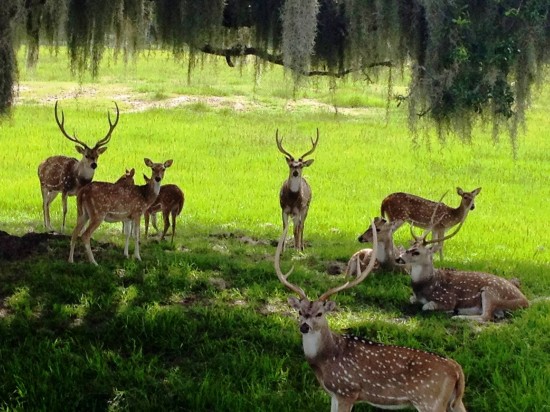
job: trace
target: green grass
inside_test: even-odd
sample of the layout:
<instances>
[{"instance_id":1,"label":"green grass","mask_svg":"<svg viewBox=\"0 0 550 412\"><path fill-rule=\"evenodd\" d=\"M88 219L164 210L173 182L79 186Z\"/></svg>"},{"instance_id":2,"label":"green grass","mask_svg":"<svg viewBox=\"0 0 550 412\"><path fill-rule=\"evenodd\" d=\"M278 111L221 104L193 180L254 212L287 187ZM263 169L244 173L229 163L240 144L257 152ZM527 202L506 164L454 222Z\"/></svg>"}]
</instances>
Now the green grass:
<instances>
[{"instance_id":1,"label":"green grass","mask_svg":"<svg viewBox=\"0 0 550 412\"><path fill-rule=\"evenodd\" d=\"M482 325L453 321L447 315L414 313L408 302L410 287L406 276L371 276L361 285L334 297L341 309L329 320L336 331L347 330L385 343L412 346L454 358L463 366L467 382L465 404L470 411L541 411L549 409L550 337L550 282L549 205L550 141L547 137L549 89L541 90L529 114L527 133L522 136L516 161L505 138L493 145L487 130L477 130L468 146L451 139L442 145L434 139L415 148L406 129L406 109L392 105L389 118L385 117L384 83L369 85L348 81L332 92L326 79L315 79L297 91L279 69L267 69L256 79L253 65L233 70L221 63L195 70L188 85L186 68L166 55L152 54L128 65L108 60L99 79L79 83L67 76L65 56L51 56L44 50L39 65L32 73L21 67L20 97L11 119L0 123L0 229L20 235L30 231L43 231L40 191L36 171L40 161L54 154L76 155L72 144L62 137L53 119L53 102L59 97L69 133L76 130L80 138L92 144L107 131L106 113L116 99L122 111L119 124L96 172L96 180L115 181L127 168L136 167L136 182L147 169L142 159L175 160L164 179L183 188L186 198L174 244L143 241L141 262L123 259L120 225L103 224L93 237L98 268L85 263L82 245L78 243L74 266L67 263L69 241L63 237L49 246L49 255L42 253L18 262L0 262L0 410L256 410L328 410L330 403L304 359L294 315L286 304L288 293L278 281L272 268L273 245L281 230L278 190L288 171L274 143L277 127L291 153L305 152L317 127L321 136L314 163L306 172L314 197L305 228L306 253L285 253L283 269L296 265L292 278L313 298L344 279L325 275L326 266L334 260L345 261L361 246L355 240L379 210L381 200L390 192L405 191L436 199L449 189L445 203L457 205L456 185L468 190L483 188L460 234L446 243L445 261L436 265L485 271L509 278L518 277L532 306L497 324ZM57 229L62 221L60 199L52 204L52 222ZM69 199L68 229L76 220L74 198ZM397 244L409 243L407 228L397 232ZM366 404L355 410L373 410Z\"/></svg>"}]
</instances>

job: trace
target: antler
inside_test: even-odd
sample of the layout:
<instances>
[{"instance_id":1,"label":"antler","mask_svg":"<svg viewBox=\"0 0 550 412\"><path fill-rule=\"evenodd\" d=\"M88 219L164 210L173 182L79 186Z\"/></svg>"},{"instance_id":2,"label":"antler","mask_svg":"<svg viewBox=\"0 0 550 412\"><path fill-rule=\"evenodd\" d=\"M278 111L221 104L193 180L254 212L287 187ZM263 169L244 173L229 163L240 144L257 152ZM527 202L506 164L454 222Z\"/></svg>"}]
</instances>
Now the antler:
<instances>
[{"instance_id":1,"label":"antler","mask_svg":"<svg viewBox=\"0 0 550 412\"><path fill-rule=\"evenodd\" d=\"M413 227L411 223L410 227L410 232L412 236L415 240L415 242L419 242L420 241L424 242L426 237L432 230L435 225L434 223L434 219L437 211L439 207L442 203L443 198L447 195L448 191L448 189L441 197L438 202L434 210L430 219L430 224L429 228L425 230L425 231L419 239L414 233L412 227ZM437 222L438 224L441 220L441 219Z\"/></svg>"},{"instance_id":2,"label":"antler","mask_svg":"<svg viewBox=\"0 0 550 412\"><path fill-rule=\"evenodd\" d=\"M114 123L111 122L110 113L108 110L108 119L110 126L109 130L107 134L104 138L100 140L96 143L94 148L96 149L107 144L110 141L111 135L118 123L119 119L119 110L118 106L116 102L114 102L116 109L116 118Z\"/></svg>"},{"instance_id":3,"label":"antler","mask_svg":"<svg viewBox=\"0 0 550 412\"><path fill-rule=\"evenodd\" d=\"M311 138L312 148L300 157L300 160L313 153L315 150L318 143L319 137L319 130L317 127L317 137L314 143L313 138Z\"/></svg>"},{"instance_id":4,"label":"antler","mask_svg":"<svg viewBox=\"0 0 550 412\"><path fill-rule=\"evenodd\" d=\"M62 109L62 112L61 121L59 121L58 114L58 101L56 101L55 104L55 109L54 111L57 124L64 136L71 141L72 141L86 148L88 147L85 143L77 139L76 135L74 136L69 135L65 130L64 125L64 113Z\"/></svg>"},{"instance_id":5,"label":"antler","mask_svg":"<svg viewBox=\"0 0 550 412\"><path fill-rule=\"evenodd\" d=\"M332 295L343 290L353 287L360 283L367 277L374 267L376 261L377 247L378 249L377 240L377 234L375 224L373 220L371 220L371 224L373 233L373 250L370 259L369 263L364 271L360 273L360 258L358 254L357 261L357 276L353 281L349 281L342 285L334 288L330 289L319 297L319 301L325 301Z\"/></svg>"},{"instance_id":6,"label":"antler","mask_svg":"<svg viewBox=\"0 0 550 412\"><path fill-rule=\"evenodd\" d=\"M441 238L436 239L426 240L426 235L431 231L434 226L433 220L435 216L436 212L438 208L442 203L443 199L448 192L447 190L440 199L437 205L434 209L430 222L430 228L426 230L424 234L419 238L415 235L412 229L412 225L410 226L410 230L411 234L415 240L415 242L421 241L425 245L436 243L440 243L453 237L459 232L464 222L467 215L465 214L457 228L454 232Z\"/></svg>"},{"instance_id":7,"label":"antler","mask_svg":"<svg viewBox=\"0 0 550 412\"><path fill-rule=\"evenodd\" d=\"M279 140L278 130L277 128L276 133L276 138L277 146L280 152L284 154L286 156L291 159L294 159L294 157L287 151L282 147L282 136Z\"/></svg>"},{"instance_id":8,"label":"antler","mask_svg":"<svg viewBox=\"0 0 550 412\"><path fill-rule=\"evenodd\" d=\"M427 240L423 239L423 241L424 245L425 245L442 242L451 238L457 234L461 228L465 220L465 216L460 222L460 223L455 231L449 235L445 236L442 238Z\"/></svg>"},{"instance_id":9,"label":"antler","mask_svg":"<svg viewBox=\"0 0 550 412\"><path fill-rule=\"evenodd\" d=\"M298 294L301 299L307 299L305 292L299 287L291 283L287 279L292 272L294 268L293 266L285 276L282 272L280 268L280 256L282 252L284 241L287 235L289 224L284 229L283 233L278 243L274 261L274 265L276 273L278 277L282 284L292 291Z\"/></svg>"}]
</instances>

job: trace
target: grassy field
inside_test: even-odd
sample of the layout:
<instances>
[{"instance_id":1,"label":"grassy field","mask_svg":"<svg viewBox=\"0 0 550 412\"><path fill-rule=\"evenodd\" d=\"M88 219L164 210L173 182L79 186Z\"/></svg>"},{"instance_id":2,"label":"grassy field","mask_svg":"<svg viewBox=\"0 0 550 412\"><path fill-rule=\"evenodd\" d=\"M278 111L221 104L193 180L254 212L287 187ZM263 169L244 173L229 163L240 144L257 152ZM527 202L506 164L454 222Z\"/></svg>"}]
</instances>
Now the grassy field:
<instances>
[{"instance_id":1,"label":"grassy field","mask_svg":"<svg viewBox=\"0 0 550 412\"><path fill-rule=\"evenodd\" d=\"M157 161L175 159L164 180L181 186L187 196L174 244L143 241L141 262L123 259L120 225L104 223L94 236L97 268L86 263L81 244L77 245L76 265L67 264L69 241L63 236L26 260L0 262L0 410L154 410L235 411L328 410L330 403L304 359L295 315L286 304L287 292L277 279L272 266L273 246L281 231L278 191L288 169L274 142L277 127L291 153L305 152L317 127L321 133L314 164L305 172L314 194L305 230L306 252L286 252L282 270L297 266L292 278L312 297L345 280L340 276L328 276L325 269L334 261L345 262L361 245L355 240L379 210L381 200L391 192L405 191L436 199L449 190L445 203L458 205L457 185L468 191L481 185L482 191L460 234L446 243L445 260L435 265L485 271L508 278L518 277L532 306L495 324L483 325L451 320L446 314L422 314L408 304L410 281L402 275L372 276L357 287L334 297L341 310L330 318L331 327L390 344L406 345L454 358L462 365L466 376L465 404L469 411L550 411L550 240L547 223L550 217L550 141L547 137L550 88L537 92L515 161L505 135L495 144L481 126L467 145L450 138L443 144L427 136L414 145L406 128L406 109L392 104L387 117L384 83L347 82L332 90L327 79L314 79L296 91L282 70L266 68L258 74L253 65L231 69L222 62L195 68L189 84L185 66L158 52L126 65L113 60L106 61L100 79L76 81L68 75L66 59L43 50L39 66L30 72L21 66L19 98L11 119L0 122L0 229L16 235L43 231L37 165L53 154L77 155L72 143L63 138L54 121L53 106L57 98L66 115L66 129L92 145L108 130L106 114L117 100L122 116L105 153L100 158L95 180L113 181L132 166L141 184L145 156ZM52 204L52 223L58 229L61 223L60 198ZM74 198L69 198L68 233L76 220ZM397 232L396 243L407 245L411 237L405 227ZM374 410L362 404L353 410ZM395 93L406 91L397 83Z\"/></svg>"}]
</instances>

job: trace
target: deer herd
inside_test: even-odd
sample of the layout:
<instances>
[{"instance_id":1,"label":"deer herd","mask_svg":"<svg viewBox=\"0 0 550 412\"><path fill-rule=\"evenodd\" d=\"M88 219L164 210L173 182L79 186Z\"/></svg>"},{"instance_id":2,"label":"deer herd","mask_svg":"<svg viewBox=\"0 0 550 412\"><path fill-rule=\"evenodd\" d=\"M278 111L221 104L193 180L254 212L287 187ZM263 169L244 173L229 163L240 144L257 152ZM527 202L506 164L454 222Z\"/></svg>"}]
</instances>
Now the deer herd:
<instances>
[{"instance_id":1,"label":"deer herd","mask_svg":"<svg viewBox=\"0 0 550 412\"><path fill-rule=\"evenodd\" d=\"M491 274L454 269L435 269L432 256L438 252L443 260L443 242L452 238L460 231L470 210L475 208L475 199L481 188L469 192L457 187L460 204L455 208L408 193L393 193L382 199L380 213L358 239L359 243L371 243L373 248L361 249L351 256L344 272L349 281L324 293L317 300L309 300L303 289L287 280L293 269L283 275L280 262L287 239L290 217L293 221L294 247L299 253L304 250L304 225L312 198L312 191L302 172L313 163L313 159L304 159L316 150L319 140L319 129L315 140L311 138L311 148L297 159L284 149L278 129L275 134L277 148L285 157L289 173L279 192L283 229L275 251L274 268L279 281L298 297L288 298L289 305L298 311L304 354L322 387L331 396L331 411L350 411L356 402L365 402L383 409L398 409L410 407L426 412L465 411L463 401L465 378L461 366L454 360L412 348L387 345L350 335L341 335L331 331L326 315L336 309L336 304L328 297L362 283L372 273L395 273L410 276L412 292L410 303L420 304L423 311L440 311L452 314L453 318L468 319L484 322L503 316L505 312L528 307L529 302L520 290L517 279L508 280ZM76 150L83 156L79 159L63 156L51 156L37 167L43 202L43 217L46 230L51 231L50 204L61 192L63 211L62 232L66 225L67 197L76 195L77 219L70 241L69 262L73 262L76 241L81 238L89 261L97 266L90 244L90 238L102 222L122 222L126 239L123 256L128 257L129 238L134 237L134 257L141 261L139 245L141 216L144 216L146 238L150 219L162 241L172 225L171 239L173 243L177 217L183 209L185 193L175 184L162 184L166 169L172 166L172 159L157 163L145 157L144 163L150 170L150 177L144 174L145 185L136 185L134 181L135 169L128 170L114 183L93 180L99 156L105 152L120 116L117 103L114 123L108 113L109 131L91 148L66 130L63 110L59 120L57 101L54 110L56 123L64 136L76 144ZM413 242L409 248L395 247L393 234L405 223L409 224ZM156 224L156 215L159 211L163 215L164 227L161 233ZM414 227L425 230L420 237L414 233ZM452 234L446 233L454 227Z\"/></svg>"}]
</instances>

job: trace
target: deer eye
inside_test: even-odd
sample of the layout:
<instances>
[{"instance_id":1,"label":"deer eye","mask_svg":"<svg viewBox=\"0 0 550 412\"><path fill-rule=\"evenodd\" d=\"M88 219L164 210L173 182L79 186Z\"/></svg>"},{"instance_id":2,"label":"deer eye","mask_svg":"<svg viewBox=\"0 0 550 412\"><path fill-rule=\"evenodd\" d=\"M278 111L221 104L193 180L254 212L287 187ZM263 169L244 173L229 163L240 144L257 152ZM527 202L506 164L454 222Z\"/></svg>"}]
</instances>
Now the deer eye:
<instances>
[{"instance_id":1,"label":"deer eye","mask_svg":"<svg viewBox=\"0 0 550 412\"><path fill-rule=\"evenodd\" d=\"M298 312L299 316L302 316L302 311L300 311Z\"/></svg>"},{"instance_id":2,"label":"deer eye","mask_svg":"<svg viewBox=\"0 0 550 412\"><path fill-rule=\"evenodd\" d=\"M415 251L412 252L412 255L415 256L419 255L421 253L419 252L415 250Z\"/></svg>"},{"instance_id":3,"label":"deer eye","mask_svg":"<svg viewBox=\"0 0 550 412\"><path fill-rule=\"evenodd\" d=\"M380 232L380 228L376 228L376 231L377 233Z\"/></svg>"},{"instance_id":4,"label":"deer eye","mask_svg":"<svg viewBox=\"0 0 550 412\"><path fill-rule=\"evenodd\" d=\"M322 313L320 312L315 316L317 317L321 317L322 315Z\"/></svg>"}]
</instances>

